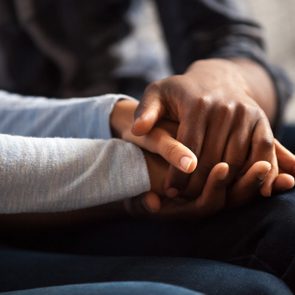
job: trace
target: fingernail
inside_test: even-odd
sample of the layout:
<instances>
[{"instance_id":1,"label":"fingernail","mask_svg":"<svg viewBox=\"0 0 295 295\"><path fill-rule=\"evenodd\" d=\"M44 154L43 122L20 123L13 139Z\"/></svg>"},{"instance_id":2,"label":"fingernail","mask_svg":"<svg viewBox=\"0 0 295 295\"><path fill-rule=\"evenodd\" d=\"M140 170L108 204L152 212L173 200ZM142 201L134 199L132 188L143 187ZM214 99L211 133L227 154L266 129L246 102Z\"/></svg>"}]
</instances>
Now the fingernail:
<instances>
[{"instance_id":1,"label":"fingernail","mask_svg":"<svg viewBox=\"0 0 295 295\"><path fill-rule=\"evenodd\" d=\"M167 197L174 198L178 195L179 191L175 188L171 187L167 189L166 192Z\"/></svg>"},{"instance_id":2,"label":"fingernail","mask_svg":"<svg viewBox=\"0 0 295 295\"><path fill-rule=\"evenodd\" d=\"M184 156L180 159L180 164L181 168L185 171L188 171L191 165L193 160L190 157Z\"/></svg>"}]
</instances>

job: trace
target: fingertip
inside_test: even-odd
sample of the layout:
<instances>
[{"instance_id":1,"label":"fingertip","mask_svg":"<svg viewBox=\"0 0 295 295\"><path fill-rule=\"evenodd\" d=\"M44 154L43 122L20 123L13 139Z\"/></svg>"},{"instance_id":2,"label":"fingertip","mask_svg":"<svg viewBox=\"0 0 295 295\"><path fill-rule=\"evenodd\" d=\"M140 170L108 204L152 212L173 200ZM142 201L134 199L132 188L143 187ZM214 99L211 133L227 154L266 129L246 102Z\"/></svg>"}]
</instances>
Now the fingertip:
<instances>
[{"instance_id":1,"label":"fingertip","mask_svg":"<svg viewBox=\"0 0 295 295\"><path fill-rule=\"evenodd\" d=\"M276 191L283 191L292 189L295 185L295 181L293 176L289 174L285 173L280 173L275 181L275 182L274 186Z\"/></svg>"},{"instance_id":2,"label":"fingertip","mask_svg":"<svg viewBox=\"0 0 295 295\"><path fill-rule=\"evenodd\" d=\"M295 185L295 180L293 176L291 175L286 175L285 186L286 184L286 189L292 189Z\"/></svg>"},{"instance_id":3,"label":"fingertip","mask_svg":"<svg viewBox=\"0 0 295 295\"><path fill-rule=\"evenodd\" d=\"M224 169L224 170L229 171L229 164L225 162L220 162L218 165Z\"/></svg>"},{"instance_id":4,"label":"fingertip","mask_svg":"<svg viewBox=\"0 0 295 295\"><path fill-rule=\"evenodd\" d=\"M267 198L271 196L272 191L271 187L267 186L262 186L260 190L260 193L262 196Z\"/></svg>"},{"instance_id":5,"label":"fingertip","mask_svg":"<svg viewBox=\"0 0 295 295\"><path fill-rule=\"evenodd\" d=\"M161 203L160 199L158 195L152 192L147 193L149 194L144 195L146 196L142 199L142 204L147 211L151 213L155 213L159 212L161 207Z\"/></svg>"},{"instance_id":6,"label":"fingertip","mask_svg":"<svg viewBox=\"0 0 295 295\"><path fill-rule=\"evenodd\" d=\"M222 162L218 164L217 163L218 172L218 176L217 176L220 181L221 179L221 181L226 179L229 173L229 166L226 162Z\"/></svg>"}]
</instances>

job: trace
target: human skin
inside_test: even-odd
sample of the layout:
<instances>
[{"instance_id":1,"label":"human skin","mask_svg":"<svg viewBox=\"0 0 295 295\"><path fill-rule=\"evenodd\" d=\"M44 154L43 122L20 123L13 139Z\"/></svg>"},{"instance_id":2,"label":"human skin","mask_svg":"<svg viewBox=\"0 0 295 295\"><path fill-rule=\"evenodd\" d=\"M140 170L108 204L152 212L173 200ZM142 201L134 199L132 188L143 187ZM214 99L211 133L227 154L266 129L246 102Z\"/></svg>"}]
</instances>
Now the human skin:
<instances>
[{"instance_id":1,"label":"human skin","mask_svg":"<svg viewBox=\"0 0 295 295\"><path fill-rule=\"evenodd\" d=\"M134 136L131 130L133 114L139 102L131 100L122 100L117 103L111 115L111 124L114 135L128 141L133 142L145 150L150 152L144 151L151 181L151 191L142 199L145 204L147 209L153 212L158 212L162 206L161 215L173 215L172 212L177 216L182 215L179 211L184 212L189 211L200 217L214 214L216 212L225 208L243 205L251 200L259 194L259 190L267 177L271 169L271 165L266 161L257 161L250 166L234 183L230 182L229 166L225 163L217 163L211 170L202 191L189 202L184 202L176 209L175 203L165 199L160 200L165 194L165 179L168 172L168 162L178 168L179 160L186 150L183 146L174 139L177 131L177 124L167 120L163 120L156 125L147 135L139 136ZM271 184L274 191L283 191L294 187L295 165L295 156L281 145L276 139L274 143L279 164L281 170Z\"/></svg>"},{"instance_id":2,"label":"human skin","mask_svg":"<svg viewBox=\"0 0 295 295\"><path fill-rule=\"evenodd\" d=\"M127 200L127 202L139 202L143 203L143 207L157 217L177 219L199 219L208 217L224 209L234 209L252 201L260 195L260 190L271 169L271 165L265 161L259 161L255 163L241 176L233 183L229 183L229 167L227 163L219 163L214 166L210 172L201 193L192 200L187 200L183 198L177 198L177 202L172 199L158 197L163 194L164 176L168 171L168 163L162 163L167 170L159 170L159 164L162 160L156 155L147 156L146 152L146 157L151 177L152 188L157 194L152 191L137 199ZM288 190L294 187L294 178L295 174L294 169L295 156L287 150L275 139L275 143L280 172L272 184L272 190L274 194ZM146 212L141 210L141 215L147 216ZM138 204L135 209L141 208ZM162 191L158 189L162 187Z\"/></svg>"},{"instance_id":3,"label":"human skin","mask_svg":"<svg viewBox=\"0 0 295 295\"><path fill-rule=\"evenodd\" d=\"M37 213L33 214L16 214L0 215L0 229L2 233L6 232L10 233L12 229L18 229L23 232L48 228L58 228L66 226L71 227L83 224L99 222L103 220L128 217L127 212L132 215L141 216L145 218L155 217L164 218L190 218L194 219L207 217L223 209L242 205L250 201L258 195L261 186L270 168L270 163L263 161L257 162L242 176L233 184L229 184L227 179L229 170L228 164L222 162L215 165L211 171L201 194L194 200L188 201L184 199L176 201L164 198L165 193L164 188L165 177L168 172L168 163L178 163L174 158L175 153L169 153L172 147L181 157L184 146L175 140L171 142L171 138L175 137L177 129L177 124L170 121L162 121L147 135L139 137L133 135L131 131L134 113L139 102L128 100L121 100L116 104L112 113L110 123L116 136L132 142L150 151L143 150L147 165L151 184L151 191L141 196L133 198L128 201L112 203L92 208L83 209L69 212L44 214ZM272 184L274 191L280 192L292 188L294 184L295 168L295 156L283 147L279 142L275 140L276 153L280 169L280 173ZM166 155L167 162L158 154Z\"/></svg>"},{"instance_id":4,"label":"human skin","mask_svg":"<svg viewBox=\"0 0 295 295\"><path fill-rule=\"evenodd\" d=\"M271 128L276 114L276 98L271 79L262 67L254 62L246 59L209 59L194 62L184 74L172 76L162 80L151 83L146 89L139 105L135 113L135 120L132 131L134 135L141 136L150 132L162 117L179 123L176 139L190 149L197 157L198 167L193 174L189 175L178 170L174 167L170 166L165 185L167 196L176 197L180 191L188 188L186 197L192 197L200 193L211 170L216 164L223 161L230 165L229 178L233 181L238 175L240 171L245 171L257 161L268 161L271 165L271 170L261 189L261 193L265 196L270 196L273 183L278 174L278 169L274 138ZM196 167L195 158L190 158L190 154L186 154L188 166Z\"/></svg>"}]
</instances>

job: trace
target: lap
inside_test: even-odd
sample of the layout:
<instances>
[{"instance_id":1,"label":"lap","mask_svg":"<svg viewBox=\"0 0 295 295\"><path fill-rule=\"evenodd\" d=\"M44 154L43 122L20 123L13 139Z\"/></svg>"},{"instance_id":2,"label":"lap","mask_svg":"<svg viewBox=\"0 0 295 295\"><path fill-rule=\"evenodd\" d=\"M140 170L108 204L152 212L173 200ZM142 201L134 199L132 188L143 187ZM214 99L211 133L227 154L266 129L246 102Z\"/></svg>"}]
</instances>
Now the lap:
<instances>
[{"instance_id":1,"label":"lap","mask_svg":"<svg viewBox=\"0 0 295 295\"><path fill-rule=\"evenodd\" d=\"M269 274L215 261L194 258L160 257L111 257L107 256L52 253L41 251L31 251L8 247L0 247L1 266L0 273L0 291L5 291L47 287L51 286L105 282L144 281L163 283L202 292L208 294L223 295L274 294L283 295L291 294L283 282Z\"/></svg>"},{"instance_id":2,"label":"lap","mask_svg":"<svg viewBox=\"0 0 295 295\"><path fill-rule=\"evenodd\" d=\"M146 295L150 294L157 295L201 295L201 293L179 287L166 284L147 282L114 282L110 283L102 283L80 284L47 287L16 291L6 292L1 293L1 295L37 295L41 294L52 295L118 295L139 295L137 294Z\"/></svg>"},{"instance_id":3,"label":"lap","mask_svg":"<svg viewBox=\"0 0 295 295\"><path fill-rule=\"evenodd\" d=\"M26 248L77 254L119 256L159 256L207 258L227 261L255 254L258 244L267 237L274 240L269 244L275 245L279 235L283 241L288 238L288 246L295 249L295 241L292 234L295 226L295 189L287 193L266 199L260 198L250 205L228 212L224 212L206 220L194 222L168 222L153 220L116 220L98 224L88 224L84 226L69 228L54 229L36 233L12 233L9 238L10 244ZM277 230L276 235L270 235Z\"/></svg>"},{"instance_id":4,"label":"lap","mask_svg":"<svg viewBox=\"0 0 295 295\"><path fill-rule=\"evenodd\" d=\"M84 226L76 228L47 231L31 234L12 234L10 239L6 240L8 247L0 250L2 268L0 276L0 286L5 286L5 282L16 288L16 278L23 278L19 289L65 284L112 281L120 280L125 281L143 280L174 284L198 291L209 292L216 289L216 282L221 282L218 286L219 294L244 294L236 290L242 286L246 291L249 285L257 287L261 282L266 288L265 282L277 282L275 278L261 278L265 273L253 271L248 268L266 271L284 279L291 287L295 273L293 264L295 244L295 196L294 191L268 199L260 199L248 206L231 212L224 212L201 222L169 222L134 220L122 220ZM278 294L283 294L281 290Z\"/></svg>"},{"instance_id":5,"label":"lap","mask_svg":"<svg viewBox=\"0 0 295 295\"><path fill-rule=\"evenodd\" d=\"M72 279L68 282L83 283L88 282L90 272L86 271L88 280L83 281L83 270L87 270L90 262L105 267L97 269L107 274L106 278L102 276L99 281L114 279L107 271L113 264L109 261L115 261L116 269L121 269L124 274L121 280L145 280L154 278L139 270L148 268L154 276L161 278L160 282L173 283L164 274L170 273L171 266L176 267L174 274L176 280L181 281L182 273L186 274L186 278L190 278L191 272L203 279L200 273L206 273L203 268L219 270L225 277L225 282L232 282L226 273L232 274L234 278L236 273L243 273L244 268L227 264L229 263L266 271L282 278L295 290L294 281L295 276L294 265L295 239L294 235L295 227L295 191L293 191L267 199L260 199L248 206L229 212L224 212L214 217L200 222L169 222L134 220L126 220L114 221L68 229L56 229L31 234L12 233L5 242L9 245L11 252L14 247L26 249L7 253L5 249L1 249L1 265L5 259L7 266L11 267L11 273L5 272L5 266L1 271L2 281L14 273L23 276L19 271L19 261L24 261L20 269L31 266L34 260L33 269L38 270L38 262L44 270L44 281L48 280L48 268L53 267L62 270L64 265L70 269L62 273L77 274L78 281ZM289 136L284 139L290 149L295 148L294 138ZM203 282L210 287L214 284L209 280L217 278L211 276ZM132 266L133 272L126 271L126 266ZM185 281L184 286L190 286L191 282ZM53 252L60 253L57 260ZM252 276L245 274L242 276L250 278ZM22 257L18 261L13 257ZM26 268L26 275L31 272ZM193 282L194 286L202 286ZM114 273L111 267L110 273ZM94 272L96 279L98 274ZM93 278L92 282L98 282Z\"/></svg>"}]
</instances>

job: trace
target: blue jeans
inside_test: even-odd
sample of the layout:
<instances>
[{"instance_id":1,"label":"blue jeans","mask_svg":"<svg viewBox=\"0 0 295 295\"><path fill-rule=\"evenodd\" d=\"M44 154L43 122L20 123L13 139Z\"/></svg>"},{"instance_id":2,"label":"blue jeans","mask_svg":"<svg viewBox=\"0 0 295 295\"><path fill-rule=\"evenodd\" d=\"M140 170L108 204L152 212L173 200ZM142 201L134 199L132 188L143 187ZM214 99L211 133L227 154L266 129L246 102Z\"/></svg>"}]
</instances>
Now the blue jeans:
<instances>
[{"instance_id":1,"label":"blue jeans","mask_svg":"<svg viewBox=\"0 0 295 295\"><path fill-rule=\"evenodd\" d=\"M291 293L282 281L270 274L220 262L193 258L175 257L140 257L104 256L96 254L71 254L26 250L3 246L0 250L1 255L0 290L3 291L39 288L50 286L55 286L104 282L128 282L133 281L144 282L144 281L165 283L171 285L184 287L191 290L202 292L206 294L249 295L257 294L266 295L274 294L279 295L290 295Z\"/></svg>"},{"instance_id":2,"label":"blue jeans","mask_svg":"<svg viewBox=\"0 0 295 295\"><path fill-rule=\"evenodd\" d=\"M1 293L1 295L67 295L135 295L201 295L201 293L193 291L179 287L159 283L143 282L114 282L110 283L104 283L82 284L48 287L8 292Z\"/></svg>"},{"instance_id":3,"label":"blue jeans","mask_svg":"<svg viewBox=\"0 0 295 295\"><path fill-rule=\"evenodd\" d=\"M13 232L1 238L3 246L0 250L0 291L4 291L61 285L121 281L143 281L160 282L183 287L208 294L291 294L286 285L295 293L295 190L267 199L259 198L253 203L230 212L223 212L209 219L196 222L170 222L137 220L127 219L108 221L104 223L83 225L73 228L57 228L44 232ZM295 127L287 133L292 137L282 140L293 150Z\"/></svg>"}]
</instances>

